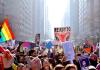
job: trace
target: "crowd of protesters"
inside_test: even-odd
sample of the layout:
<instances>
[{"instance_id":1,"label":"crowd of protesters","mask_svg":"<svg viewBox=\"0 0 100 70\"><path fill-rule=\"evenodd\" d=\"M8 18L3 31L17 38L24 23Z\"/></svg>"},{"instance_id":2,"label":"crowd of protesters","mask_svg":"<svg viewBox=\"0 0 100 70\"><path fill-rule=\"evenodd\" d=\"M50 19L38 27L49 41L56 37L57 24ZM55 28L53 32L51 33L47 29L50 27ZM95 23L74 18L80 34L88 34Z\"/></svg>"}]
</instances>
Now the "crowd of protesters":
<instances>
[{"instance_id":1,"label":"crowd of protesters","mask_svg":"<svg viewBox=\"0 0 100 70\"><path fill-rule=\"evenodd\" d=\"M4 57L3 58L4 70L100 70L100 65L98 61L99 58L98 58L97 54L93 52L89 54L87 52L87 55L84 51L82 52L77 52L79 53L75 54L75 59L74 57L73 63L68 60L67 61L67 57L65 57L63 48L60 47L56 45L55 48L53 48L49 50L46 48L41 48L41 49L38 47L32 48L27 51L27 49L25 52L25 48L23 51L22 48L24 48L20 45L16 48L11 49L9 48L5 48L1 46L0 49L0 56ZM83 64L84 66L82 67L79 61L79 59L81 56L85 56L88 57L89 61L89 65L87 66L85 66L85 63L84 61ZM57 50L57 47L61 48ZM48 52L51 51L53 52Z\"/></svg>"}]
</instances>

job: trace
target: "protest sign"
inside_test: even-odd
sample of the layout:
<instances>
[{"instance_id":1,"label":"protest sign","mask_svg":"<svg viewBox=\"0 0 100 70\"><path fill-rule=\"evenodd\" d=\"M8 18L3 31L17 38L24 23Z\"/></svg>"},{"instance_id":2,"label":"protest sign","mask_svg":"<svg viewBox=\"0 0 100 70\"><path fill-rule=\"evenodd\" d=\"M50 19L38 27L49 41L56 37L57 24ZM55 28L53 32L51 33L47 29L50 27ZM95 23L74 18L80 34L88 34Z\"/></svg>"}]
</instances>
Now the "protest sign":
<instances>
[{"instance_id":1,"label":"protest sign","mask_svg":"<svg viewBox=\"0 0 100 70\"><path fill-rule=\"evenodd\" d=\"M54 28L55 39L59 41L63 42L69 39L70 35L71 28L69 27L56 27L58 28Z\"/></svg>"},{"instance_id":2,"label":"protest sign","mask_svg":"<svg viewBox=\"0 0 100 70\"><path fill-rule=\"evenodd\" d=\"M72 62L74 58L75 55L73 43L71 41L67 41L62 44L63 45L64 53L65 57L66 55L67 60L68 60Z\"/></svg>"},{"instance_id":3,"label":"protest sign","mask_svg":"<svg viewBox=\"0 0 100 70\"><path fill-rule=\"evenodd\" d=\"M50 47L51 49L53 45L51 41L50 41L46 44L46 48L50 49Z\"/></svg>"},{"instance_id":4,"label":"protest sign","mask_svg":"<svg viewBox=\"0 0 100 70\"><path fill-rule=\"evenodd\" d=\"M80 66L83 67L88 67L89 65L89 58L84 56L81 56L79 59Z\"/></svg>"}]
</instances>

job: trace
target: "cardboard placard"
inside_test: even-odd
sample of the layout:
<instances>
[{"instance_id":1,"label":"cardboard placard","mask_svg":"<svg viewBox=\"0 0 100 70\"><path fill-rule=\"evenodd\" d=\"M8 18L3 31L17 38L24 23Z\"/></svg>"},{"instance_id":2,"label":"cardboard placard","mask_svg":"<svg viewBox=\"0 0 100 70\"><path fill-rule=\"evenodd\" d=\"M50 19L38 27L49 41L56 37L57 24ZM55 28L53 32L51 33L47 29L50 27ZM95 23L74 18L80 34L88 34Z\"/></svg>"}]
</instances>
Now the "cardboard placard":
<instances>
[{"instance_id":1,"label":"cardboard placard","mask_svg":"<svg viewBox=\"0 0 100 70\"><path fill-rule=\"evenodd\" d=\"M79 58L79 62L81 67L88 67L89 65L89 58L87 57L83 57L83 56Z\"/></svg>"},{"instance_id":2,"label":"cardboard placard","mask_svg":"<svg viewBox=\"0 0 100 70\"><path fill-rule=\"evenodd\" d=\"M63 42L69 39L70 35L71 28L69 27L57 27L59 28L54 28L55 39L60 41Z\"/></svg>"}]
</instances>

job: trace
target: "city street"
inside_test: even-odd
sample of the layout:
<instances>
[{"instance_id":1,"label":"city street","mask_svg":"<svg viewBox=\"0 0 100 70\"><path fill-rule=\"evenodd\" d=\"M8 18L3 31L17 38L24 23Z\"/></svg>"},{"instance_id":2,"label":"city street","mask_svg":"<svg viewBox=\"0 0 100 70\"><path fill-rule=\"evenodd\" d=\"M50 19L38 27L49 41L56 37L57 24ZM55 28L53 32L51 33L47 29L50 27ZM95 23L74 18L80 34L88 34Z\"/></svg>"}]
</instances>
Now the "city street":
<instances>
[{"instance_id":1,"label":"city street","mask_svg":"<svg viewBox=\"0 0 100 70\"><path fill-rule=\"evenodd\" d=\"M0 0L0 70L100 70L100 0Z\"/></svg>"}]
</instances>

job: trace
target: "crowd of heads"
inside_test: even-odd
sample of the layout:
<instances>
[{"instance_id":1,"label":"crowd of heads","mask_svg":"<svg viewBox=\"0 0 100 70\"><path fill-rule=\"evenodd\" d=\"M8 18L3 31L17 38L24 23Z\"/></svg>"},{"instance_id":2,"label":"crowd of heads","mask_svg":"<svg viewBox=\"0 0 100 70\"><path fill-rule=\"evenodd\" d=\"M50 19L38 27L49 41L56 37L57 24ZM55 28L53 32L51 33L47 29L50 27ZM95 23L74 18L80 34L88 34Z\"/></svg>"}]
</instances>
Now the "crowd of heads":
<instances>
[{"instance_id":1,"label":"crowd of heads","mask_svg":"<svg viewBox=\"0 0 100 70\"><path fill-rule=\"evenodd\" d=\"M83 66L83 69L80 63L79 58L85 54L82 52L78 53L75 55L75 59L74 59L72 64L69 60L68 61L64 54L63 50L64 49L60 47L60 52L58 51L57 53L57 46L54 48L48 50L47 48L34 47L30 49L27 52L23 50L22 49L20 44L19 47L12 49L2 48L6 50L6 53L2 53L6 55L7 56L3 58L6 59L6 57L8 61L6 61L12 65L10 67L9 65L7 69L6 66L7 68L6 63L4 66L4 70L100 70L100 65L98 61L99 58L98 58L97 54L93 53L93 52L89 54L85 55L86 56L88 57L89 61L89 65L85 66L86 63L83 61L84 68ZM50 52L51 51L53 52Z\"/></svg>"}]
</instances>

